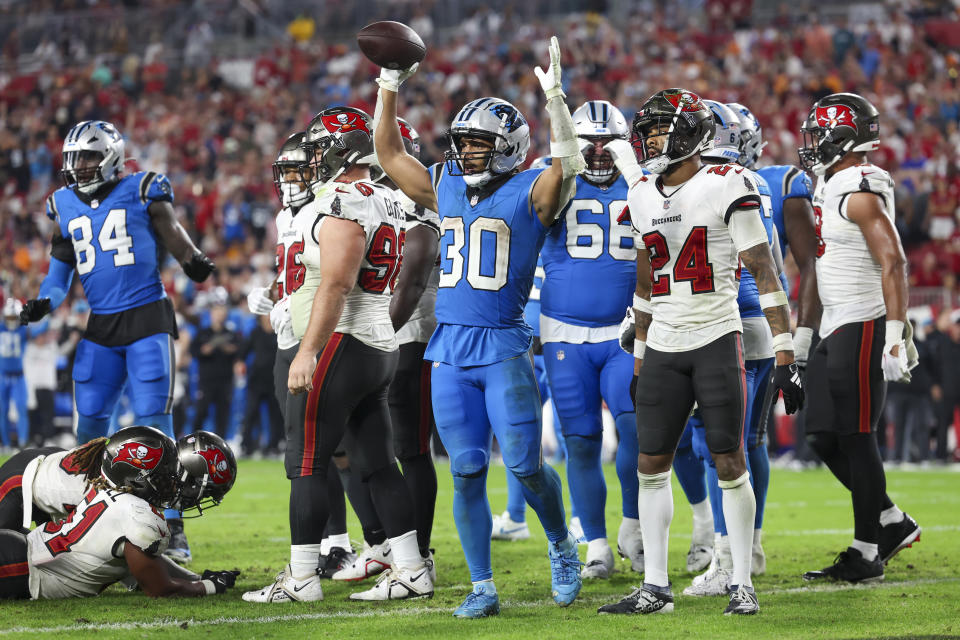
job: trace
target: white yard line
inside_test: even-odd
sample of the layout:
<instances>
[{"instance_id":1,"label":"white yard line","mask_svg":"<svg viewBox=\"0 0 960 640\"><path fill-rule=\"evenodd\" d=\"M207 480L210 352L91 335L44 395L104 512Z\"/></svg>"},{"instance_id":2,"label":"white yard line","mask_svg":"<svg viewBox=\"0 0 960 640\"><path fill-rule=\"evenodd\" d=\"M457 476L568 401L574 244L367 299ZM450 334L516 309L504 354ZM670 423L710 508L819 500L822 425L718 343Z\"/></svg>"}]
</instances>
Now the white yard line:
<instances>
[{"instance_id":1,"label":"white yard line","mask_svg":"<svg viewBox=\"0 0 960 640\"><path fill-rule=\"evenodd\" d=\"M265 624L330 619L355 619L390 616L394 617L427 614L452 614L452 607L418 607L392 608L386 609L374 609L363 611L331 611L312 613L249 617L230 616L207 619L183 619L167 618L153 621L92 624L78 624L43 627L16 627L0 630L0 636L18 633L41 634L56 634L75 631L100 631L152 629L180 627L185 624L189 627L215 626L233 624ZM774 588L762 590L762 594L787 594L824 592L848 590L872 590L960 582L960 577L889 582L866 586L842 585L821 585L806 587ZM530 608L549 606L547 598L531 601L503 601L503 606L509 608ZM610 601L614 596L598 596L583 597L577 601L581 604L596 604ZM676 595L684 600L689 596Z\"/></svg>"}]
</instances>

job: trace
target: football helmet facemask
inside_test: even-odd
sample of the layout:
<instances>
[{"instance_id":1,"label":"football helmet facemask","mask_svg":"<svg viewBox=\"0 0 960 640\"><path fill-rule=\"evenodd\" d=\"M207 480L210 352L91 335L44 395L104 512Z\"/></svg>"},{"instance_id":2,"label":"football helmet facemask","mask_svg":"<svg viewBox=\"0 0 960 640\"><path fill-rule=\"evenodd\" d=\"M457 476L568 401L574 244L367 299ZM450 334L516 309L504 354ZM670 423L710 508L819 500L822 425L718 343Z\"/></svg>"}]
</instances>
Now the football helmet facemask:
<instances>
[{"instance_id":1,"label":"football helmet facemask","mask_svg":"<svg viewBox=\"0 0 960 640\"><path fill-rule=\"evenodd\" d=\"M602 185L611 183L617 176L618 172L612 156L603 146L614 138L628 139L629 130L625 118L620 110L606 100L592 100L581 105L572 115L575 129L587 167L583 174L584 179L593 184Z\"/></svg>"},{"instance_id":2,"label":"football helmet facemask","mask_svg":"<svg viewBox=\"0 0 960 640\"><path fill-rule=\"evenodd\" d=\"M334 180L353 165L372 163L375 158L373 140L372 118L362 110L352 107L333 107L324 110L315 115L307 127L302 144L307 156L307 164L313 171L311 187Z\"/></svg>"},{"instance_id":3,"label":"football helmet facemask","mask_svg":"<svg viewBox=\"0 0 960 640\"><path fill-rule=\"evenodd\" d=\"M101 476L109 486L128 492L157 507L168 507L177 500L179 491L177 476L179 467L176 445L173 440L154 427L144 426L132 426L116 431L105 446L101 467Z\"/></svg>"},{"instance_id":4,"label":"football helmet facemask","mask_svg":"<svg viewBox=\"0 0 960 640\"><path fill-rule=\"evenodd\" d=\"M228 444L221 437L206 431L199 431L179 439L176 444L180 466L179 482L181 486L177 508L182 511L196 510L199 517L205 510L219 505L225 495L232 487L236 479L238 467L235 456Z\"/></svg>"},{"instance_id":5,"label":"football helmet facemask","mask_svg":"<svg viewBox=\"0 0 960 640\"><path fill-rule=\"evenodd\" d=\"M740 121L740 156L737 163L751 170L755 170L757 164L767 143L763 140L762 129L758 120L752 112L745 106L739 103L726 103L728 107L737 115Z\"/></svg>"},{"instance_id":6,"label":"football helmet facemask","mask_svg":"<svg viewBox=\"0 0 960 640\"><path fill-rule=\"evenodd\" d=\"M75 187L79 191L86 194L93 193L107 182L116 181L125 162L125 150L123 138L113 124L103 121L84 121L77 124L68 132L62 147L62 166L61 175L67 188Z\"/></svg>"},{"instance_id":7,"label":"football helmet facemask","mask_svg":"<svg viewBox=\"0 0 960 640\"><path fill-rule=\"evenodd\" d=\"M469 102L456 115L447 134L451 149L444 154L448 175L462 176L468 186L477 187L487 183L496 176L506 174L520 167L524 161L530 145L530 133L528 124L520 111L507 101L497 98L486 97ZM463 152L463 139L479 139L487 141L492 145L489 150ZM478 160L482 168L477 169L474 165Z\"/></svg>"},{"instance_id":8,"label":"football helmet facemask","mask_svg":"<svg viewBox=\"0 0 960 640\"><path fill-rule=\"evenodd\" d=\"M879 115L877 109L864 97L850 93L837 93L824 97L815 103L802 126L803 146L798 150L800 167L817 175L822 175L848 152L869 152L879 148Z\"/></svg>"},{"instance_id":9,"label":"football helmet facemask","mask_svg":"<svg viewBox=\"0 0 960 640\"><path fill-rule=\"evenodd\" d=\"M699 96L682 88L672 88L658 92L646 100L634 117L631 142L642 167L656 174L663 174L672 165L680 162L703 150L712 140L714 133L714 122L712 113L703 103ZM660 145L651 145L649 141L660 136L667 139Z\"/></svg>"},{"instance_id":10,"label":"football helmet facemask","mask_svg":"<svg viewBox=\"0 0 960 640\"><path fill-rule=\"evenodd\" d=\"M314 196L310 186L313 169L309 165L306 151L303 147L304 132L298 132L288 137L279 150L278 157L272 166L274 183L277 195L284 207L291 207L298 208L312 200Z\"/></svg>"}]
</instances>

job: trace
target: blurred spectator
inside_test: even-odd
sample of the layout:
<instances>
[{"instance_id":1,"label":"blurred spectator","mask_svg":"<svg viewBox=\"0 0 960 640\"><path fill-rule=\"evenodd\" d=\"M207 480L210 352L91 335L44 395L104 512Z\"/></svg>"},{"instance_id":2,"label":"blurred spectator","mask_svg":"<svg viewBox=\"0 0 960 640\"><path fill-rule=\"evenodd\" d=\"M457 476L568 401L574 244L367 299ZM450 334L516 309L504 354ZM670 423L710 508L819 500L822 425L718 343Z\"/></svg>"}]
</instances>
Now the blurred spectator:
<instances>
[{"instance_id":1,"label":"blurred spectator","mask_svg":"<svg viewBox=\"0 0 960 640\"><path fill-rule=\"evenodd\" d=\"M930 434L936 421L930 391L932 384L931 368L935 365L931 351L931 340L915 340L919 356L918 366L912 370L911 382L906 384L898 383L889 383L885 410L889 421L894 424L894 444L886 446L887 452L886 459L893 462L921 462L928 459L930 452Z\"/></svg>"},{"instance_id":2,"label":"blurred spectator","mask_svg":"<svg viewBox=\"0 0 960 640\"><path fill-rule=\"evenodd\" d=\"M315 21L311 15L304 13L300 13L287 27L287 32L297 43L304 43L313 38L316 29L316 25Z\"/></svg>"},{"instance_id":3,"label":"blurred spectator","mask_svg":"<svg viewBox=\"0 0 960 640\"><path fill-rule=\"evenodd\" d=\"M24 358L24 373L28 389L28 401L31 438L33 446L42 446L52 440L55 434L54 422L55 410L55 394L57 386L57 364L60 354L61 348L57 341L57 332L52 329L50 320L33 325L31 329L31 340L26 346Z\"/></svg>"},{"instance_id":4,"label":"blurred spectator","mask_svg":"<svg viewBox=\"0 0 960 640\"><path fill-rule=\"evenodd\" d=\"M11 446L11 424L8 419L12 408L16 411L16 442L19 447L27 446L29 435L29 427L27 403L27 391L23 369L24 352L27 342L28 328L20 325L19 316L22 304L14 298L7 298L3 305L3 323L0 327L0 434L4 448Z\"/></svg>"},{"instance_id":5,"label":"blurred spectator","mask_svg":"<svg viewBox=\"0 0 960 640\"><path fill-rule=\"evenodd\" d=\"M941 461L948 461L951 453L947 450L948 432L954 422L955 413L960 407L960 313L956 312L951 313L943 312L938 323L938 330L930 336L931 346L930 354L933 362L933 385L930 390L937 410L936 450L935 457Z\"/></svg>"},{"instance_id":6,"label":"blurred spectator","mask_svg":"<svg viewBox=\"0 0 960 640\"><path fill-rule=\"evenodd\" d=\"M283 420L276 396L273 371L277 350L277 339L272 330L269 315L261 315L247 339L242 356L244 360L252 359L247 367L246 407L243 430L243 454L249 456L262 451L260 445L264 438L263 430L256 429L257 424L262 424L261 415L262 408L265 404L268 412L267 441L262 453L269 455L279 453L279 441L283 435Z\"/></svg>"},{"instance_id":7,"label":"blurred spectator","mask_svg":"<svg viewBox=\"0 0 960 640\"><path fill-rule=\"evenodd\" d=\"M196 396L196 412L195 429L203 429L211 407L215 409L215 434L227 438L234 382L234 365L239 355L241 338L226 322L229 311L227 294L223 288L213 291L212 306L210 310L210 326L200 329L191 344L191 354L198 364L198 374Z\"/></svg>"}]
</instances>

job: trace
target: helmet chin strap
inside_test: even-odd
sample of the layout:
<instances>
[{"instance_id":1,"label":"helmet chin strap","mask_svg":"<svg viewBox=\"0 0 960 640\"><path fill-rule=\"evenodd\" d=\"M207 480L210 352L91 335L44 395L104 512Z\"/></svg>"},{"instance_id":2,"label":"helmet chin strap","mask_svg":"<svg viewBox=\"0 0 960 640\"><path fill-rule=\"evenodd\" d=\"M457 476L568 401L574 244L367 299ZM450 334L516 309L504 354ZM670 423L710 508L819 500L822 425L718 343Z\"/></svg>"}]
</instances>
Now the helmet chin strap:
<instances>
[{"instance_id":1,"label":"helmet chin strap","mask_svg":"<svg viewBox=\"0 0 960 640\"><path fill-rule=\"evenodd\" d=\"M666 134L667 140L663 151L657 156L642 163L643 168L648 170L655 174L662 174L667 170L671 163L671 161L667 154L667 149L670 144L670 137L674 131L677 120L682 111L684 104L683 100L678 98L678 105L674 113ZM678 162L687 158L679 158Z\"/></svg>"}]
</instances>

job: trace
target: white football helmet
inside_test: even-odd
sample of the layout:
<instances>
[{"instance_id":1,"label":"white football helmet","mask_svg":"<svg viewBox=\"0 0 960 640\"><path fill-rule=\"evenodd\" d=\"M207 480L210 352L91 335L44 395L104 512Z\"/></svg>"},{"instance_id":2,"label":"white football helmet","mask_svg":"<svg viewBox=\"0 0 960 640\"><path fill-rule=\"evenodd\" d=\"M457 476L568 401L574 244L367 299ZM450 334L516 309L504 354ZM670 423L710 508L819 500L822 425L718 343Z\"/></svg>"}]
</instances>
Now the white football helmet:
<instances>
[{"instance_id":1,"label":"white football helmet","mask_svg":"<svg viewBox=\"0 0 960 640\"><path fill-rule=\"evenodd\" d=\"M67 187L74 187L86 194L92 193L105 183L119 179L119 174L125 162L125 151L123 138L114 125L104 121L83 121L74 126L66 136L62 148L63 166L61 174ZM96 166L81 166L81 159L86 160L97 156L101 159Z\"/></svg>"},{"instance_id":2,"label":"white football helmet","mask_svg":"<svg viewBox=\"0 0 960 640\"><path fill-rule=\"evenodd\" d=\"M273 164L273 173L275 188L283 206L297 209L313 199L314 195L308 185L312 182L312 169L308 161L307 153L303 146L304 132L298 132L288 137L280 149L276 160ZM287 177L295 170L298 179L288 181Z\"/></svg>"},{"instance_id":3,"label":"white football helmet","mask_svg":"<svg viewBox=\"0 0 960 640\"><path fill-rule=\"evenodd\" d=\"M724 104L716 101L704 99L703 103L711 111L715 125L715 132L712 139L701 152L701 157L708 160L719 161L726 163L737 163L740 156L741 132L739 116Z\"/></svg>"},{"instance_id":4,"label":"white football helmet","mask_svg":"<svg viewBox=\"0 0 960 640\"><path fill-rule=\"evenodd\" d=\"M767 143L763 140L761 127L755 115L745 106L739 103L727 103L727 106L740 118L741 132L741 153L739 163L749 169L754 170L762 154L763 149Z\"/></svg>"},{"instance_id":5,"label":"white football helmet","mask_svg":"<svg viewBox=\"0 0 960 640\"><path fill-rule=\"evenodd\" d=\"M3 310L2 314L4 318L15 318L19 319L19 316L23 308L23 304L17 298L10 297L5 300L3 306Z\"/></svg>"},{"instance_id":6,"label":"white football helmet","mask_svg":"<svg viewBox=\"0 0 960 640\"><path fill-rule=\"evenodd\" d=\"M608 184L618 171L610 152L605 150L598 154L595 143L604 143L612 138L628 139L629 129L622 112L606 100L592 100L581 105L572 115L575 129L587 167L583 174L585 180L594 184Z\"/></svg>"},{"instance_id":7,"label":"white football helmet","mask_svg":"<svg viewBox=\"0 0 960 640\"><path fill-rule=\"evenodd\" d=\"M519 110L507 101L497 98L488 97L470 101L456 115L447 133L451 149L444 154L448 175L462 175L468 186L481 186L496 176L508 173L521 166L525 159L530 145L530 131L527 122ZM491 151L462 153L460 141L467 136L489 140L494 145ZM484 171L466 173L464 169L463 160L484 159Z\"/></svg>"}]
</instances>

